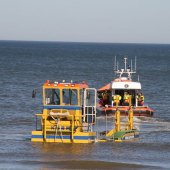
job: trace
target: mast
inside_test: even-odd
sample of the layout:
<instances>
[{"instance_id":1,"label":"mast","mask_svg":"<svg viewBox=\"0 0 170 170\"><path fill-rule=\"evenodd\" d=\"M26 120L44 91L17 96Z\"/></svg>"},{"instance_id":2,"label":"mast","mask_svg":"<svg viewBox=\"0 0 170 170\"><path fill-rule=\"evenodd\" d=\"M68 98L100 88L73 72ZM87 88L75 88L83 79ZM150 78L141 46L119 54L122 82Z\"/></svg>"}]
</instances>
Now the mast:
<instances>
[{"instance_id":1,"label":"mast","mask_svg":"<svg viewBox=\"0 0 170 170\"><path fill-rule=\"evenodd\" d=\"M124 61L124 65L125 63L124 70L127 71L127 58L125 56Z\"/></svg>"},{"instance_id":2,"label":"mast","mask_svg":"<svg viewBox=\"0 0 170 170\"><path fill-rule=\"evenodd\" d=\"M130 71L133 71L133 69L132 66L133 68L132 60L131 58L131 64Z\"/></svg>"},{"instance_id":3,"label":"mast","mask_svg":"<svg viewBox=\"0 0 170 170\"><path fill-rule=\"evenodd\" d=\"M132 74L136 73L136 56L135 59L135 70L134 72L132 68L133 64L132 66L132 59L131 61L131 65L129 65L128 69L127 67L128 61L127 63L128 58L126 57L124 57L124 69L120 69L119 71L118 66L119 65L118 60L117 62L115 57L115 59L116 67L115 65L116 69L114 70L115 72L115 74L119 75L119 78L122 78L122 75L127 75L123 77L127 77L130 81L132 78Z\"/></svg>"}]
</instances>

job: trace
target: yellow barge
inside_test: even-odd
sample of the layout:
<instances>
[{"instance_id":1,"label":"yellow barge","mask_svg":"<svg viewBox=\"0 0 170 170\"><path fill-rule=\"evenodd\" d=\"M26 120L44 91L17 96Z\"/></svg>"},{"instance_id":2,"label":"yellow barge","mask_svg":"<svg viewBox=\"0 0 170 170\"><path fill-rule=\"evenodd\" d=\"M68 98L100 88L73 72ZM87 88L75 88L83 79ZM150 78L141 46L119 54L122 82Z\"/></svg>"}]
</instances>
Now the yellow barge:
<instances>
[{"instance_id":1,"label":"yellow barge","mask_svg":"<svg viewBox=\"0 0 170 170\"><path fill-rule=\"evenodd\" d=\"M42 113L36 114L36 130L32 131L31 142L46 142L69 143L90 143L100 141L107 141L109 137L109 139L116 141L122 141L131 139L138 138L139 133L133 128L133 113L132 109L129 109L129 120L126 129L122 130L120 127L120 113L118 109L115 115L115 127L110 130L105 132L105 136L101 133L95 131L94 128L96 125L96 96L97 92L95 88L89 88L86 82L78 83L72 83L74 82L66 83L65 81L61 82L50 82L48 79L43 86L43 109ZM40 120L41 127L38 129L38 120Z\"/></svg>"}]
</instances>

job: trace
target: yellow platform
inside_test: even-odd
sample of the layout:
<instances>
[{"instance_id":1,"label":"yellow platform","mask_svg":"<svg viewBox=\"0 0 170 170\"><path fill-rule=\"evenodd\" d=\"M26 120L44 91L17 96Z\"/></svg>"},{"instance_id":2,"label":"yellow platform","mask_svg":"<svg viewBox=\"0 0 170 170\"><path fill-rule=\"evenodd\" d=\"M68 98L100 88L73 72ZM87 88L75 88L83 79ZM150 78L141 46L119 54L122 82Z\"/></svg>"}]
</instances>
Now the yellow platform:
<instances>
[{"instance_id":1,"label":"yellow platform","mask_svg":"<svg viewBox=\"0 0 170 170\"><path fill-rule=\"evenodd\" d=\"M91 143L95 142L96 138L96 132L76 132L73 137L73 138L72 140L71 135L59 135L51 134L47 134L46 139L45 139L42 131L32 131L32 136L31 141L34 142L49 142L66 143Z\"/></svg>"}]
</instances>

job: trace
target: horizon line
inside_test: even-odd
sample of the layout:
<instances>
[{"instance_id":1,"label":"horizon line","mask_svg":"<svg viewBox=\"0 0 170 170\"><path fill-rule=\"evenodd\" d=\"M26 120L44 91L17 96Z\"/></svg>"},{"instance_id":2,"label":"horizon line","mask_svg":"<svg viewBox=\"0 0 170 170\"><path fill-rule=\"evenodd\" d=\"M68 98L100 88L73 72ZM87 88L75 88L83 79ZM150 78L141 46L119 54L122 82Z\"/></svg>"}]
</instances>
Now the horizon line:
<instances>
[{"instance_id":1,"label":"horizon line","mask_svg":"<svg viewBox=\"0 0 170 170\"><path fill-rule=\"evenodd\" d=\"M1 41L21 42L44 42L59 43L86 43L91 44L89 43L94 44L144 44L148 45L146 44L151 45L170 45L170 43L161 43L145 42L103 42L87 41L61 41L45 40L0 40Z\"/></svg>"}]
</instances>

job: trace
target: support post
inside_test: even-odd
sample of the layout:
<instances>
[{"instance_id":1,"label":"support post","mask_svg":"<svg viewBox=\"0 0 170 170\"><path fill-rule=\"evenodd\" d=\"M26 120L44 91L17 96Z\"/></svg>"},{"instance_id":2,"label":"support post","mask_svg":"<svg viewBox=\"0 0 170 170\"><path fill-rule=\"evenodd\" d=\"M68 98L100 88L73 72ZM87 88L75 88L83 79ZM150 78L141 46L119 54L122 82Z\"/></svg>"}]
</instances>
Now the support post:
<instances>
[{"instance_id":1,"label":"support post","mask_svg":"<svg viewBox=\"0 0 170 170\"><path fill-rule=\"evenodd\" d=\"M128 118L128 129L131 130L133 129L133 111L131 103L131 95L129 98L129 105Z\"/></svg>"},{"instance_id":2,"label":"support post","mask_svg":"<svg viewBox=\"0 0 170 170\"><path fill-rule=\"evenodd\" d=\"M120 112L118 108L119 98L119 96L116 96L116 106L115 119L115 132L121 131L120 130Z\"/></svg>"},{"instance_id":3,"label":"support post","mask_svg":"<svg viewBox=\"0 0 170 170\"><path fill-rule=\"evenodd\" d=\"M44 141L46 141L46 116L47 115L43 116L44 128L43 132L44 130Z\"/></svg>"},{"instance_id":4,"label":"support post","mask_svg":"<svg viewBox=\"0 0 170 170\"><path fill-rule=\"evenodd\" d=\"M72 117L71 130L71 137L73 144L74 142L74 117L75 116L71 115Z\"/></svg>"}]
</instances>

